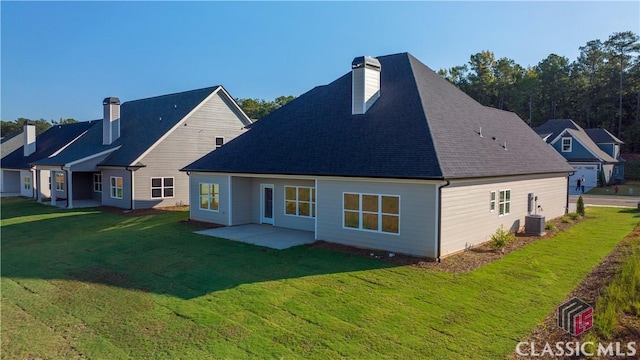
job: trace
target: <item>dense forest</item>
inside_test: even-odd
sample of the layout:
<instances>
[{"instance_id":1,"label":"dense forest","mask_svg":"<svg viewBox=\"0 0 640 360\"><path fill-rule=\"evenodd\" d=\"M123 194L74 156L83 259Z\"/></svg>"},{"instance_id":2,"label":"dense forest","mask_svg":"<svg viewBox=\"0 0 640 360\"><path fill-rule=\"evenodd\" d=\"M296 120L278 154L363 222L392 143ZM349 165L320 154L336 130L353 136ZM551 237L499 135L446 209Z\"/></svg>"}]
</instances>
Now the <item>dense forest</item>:
<instances>
[{"instance_id":1,"label":"dense forest","mask_svg":"<svg viewBox=\"0 0 640 360\"><path fill-rule=\"evenodd\" d=\"M439 70L439 74L484 105L515 112L531 126L536 127L550 119L559 118L572 119L585 128L605 128L625 142L623 152L640 153L640 42L637 34L628 31L611 34L605 41L593 40L580 47L578 58L572 61L561 55L551 54L534 66L525 68L507 57L496 59L492 51L483 51L471 56L467 64Z\"/></svg>"}]
</instances>

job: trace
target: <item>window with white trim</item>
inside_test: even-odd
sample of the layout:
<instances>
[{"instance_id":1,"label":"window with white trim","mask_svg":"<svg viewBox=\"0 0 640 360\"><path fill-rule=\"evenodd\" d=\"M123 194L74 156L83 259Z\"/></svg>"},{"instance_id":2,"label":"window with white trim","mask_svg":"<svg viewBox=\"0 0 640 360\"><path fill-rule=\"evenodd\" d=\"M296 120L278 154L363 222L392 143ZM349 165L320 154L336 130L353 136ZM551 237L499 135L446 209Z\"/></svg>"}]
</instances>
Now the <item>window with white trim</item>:
<instances>
[{"instance_id":1,"label":"window with white trim","mask_svg":"<svg viewBox=\"0 0 640 360\"><path fill-rule=\"evenodd\" d=\"M100 173L94 173L93 176L93 191L96 192L102 192L102 174Z\"/></svg>"},{"instance_id":2,"label":"window with white trim","mask_svg":"<svg viewBox=\"0 0 640 360\"><path fill-rule=\"evenodd\" d=\"M491 212L495 211L496 207L496 193L495 191L491 191L490 194L490 210Z\"/></svg>"},{"instance_id":3,"label":"window with white trim","mask_svg":"<svg viewBox=\"0 0 640 360\"><path fill-rule=\"evenodd\" d=\"M65 189L64 184L65 186L65 180L64 173L56 173L55 179L56 185L56 190L59 191L64 191Z\"/></svg>"},{"instance_id":4,"label":"window with white trim","mask_svg":"<svg viewBox=\"0 0 640 360\"><path fill-rule=\"evenodd\" d=\"M216 149L217 149L223 146L224 142L224 138L222 137L216 137L215 140L215 145Z\"/></svg>"},{"instance_id":5,"label":"window with white trim","mask_svg":"<svg viewBox=\"0 0 640 360\"><path fill-rule=\"evenodd\" d=\"M508 215L510 212L510 190L500 190L499 195L499 214L500 216L504 215Z\"/></svg>"},{"instance_id":6,"label":"window with white trim","mask_svg":"<svg viewBox=\"0 0 640 360\"><path fill-rule=\"evenodd\" d=\"M314 187L290 186L285 186L285 215L305 217L316 217L316 193Z\"/></svg>"},{"instance_id":7,"label":"window with white trim","mask_svg":"<svg viewBox=\"0 0 640 360\"><path fill-rule=\"evenodd\" d=\"M343 193L343 227L358 230L385 233L399 234L400 204L400 197L391 195L366 194L358 193Z\"/></svg>"},{"instance_id":8,"label":"window with white trim","mask_svg":"<svg viewBox=\"0 0 640 360\"><path fill-rule=\"evenodd\" d=\"M571 152L572 148L572 138L570 137L564 137L561 139L562 143L562 152Z\"/></svg>"},{"instance_id":9,"label":"window with white trim","mask_svg":"<svg viewBox=\"0 0 640 360\"><path fill-rule=\"evenodd\" d=\"M24 190L31 190L31 176L25 176L23 180L24 184Z\"/></svg>"},{"instance_id":10,"label":"window with white trim","mask_svg":"<svg viewBox=\"0 0 640 360\"><path fill-rule=\"evenodd\" d=\"M159 178L151 178L151 198L174 198L174 177L166 177L162 178L158 177Z\"/></svg>"},{"instance_id":11,"label":"window with white trim","mask_svg":"<svg viewBox=\"0 0 640 360\"><path fill-rule=\"evenodd\" d=\"M218 212L219 210L219 184L207 183L200 183L199 186L200 190L199 191L200 202L199 209L206 210Z\"/></svg>"},{"instance_id":12,"label":"window with white trim","mask_svg":"<svg viewBox=\"0 0 640 360\"><path fill-rule=\"evenodd\" d=\"M121 177L110 177L110 197L116 199L122 199L123 197L123 178Z\"/></svg>"}]
</instances>

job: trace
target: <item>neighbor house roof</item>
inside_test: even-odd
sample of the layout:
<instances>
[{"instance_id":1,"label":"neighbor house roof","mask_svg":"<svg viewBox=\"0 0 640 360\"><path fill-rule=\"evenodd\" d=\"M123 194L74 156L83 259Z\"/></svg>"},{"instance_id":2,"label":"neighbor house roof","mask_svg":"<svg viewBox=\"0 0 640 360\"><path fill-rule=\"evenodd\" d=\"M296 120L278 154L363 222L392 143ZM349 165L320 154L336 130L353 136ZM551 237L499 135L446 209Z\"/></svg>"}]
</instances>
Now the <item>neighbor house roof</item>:
<instances>
[{"instance_id":1,"label":"neighbor house roof","mask_svg":"<svg viewBox=\"0 0 640 360\"><path fill-rule=\"evenodd\" d=\"M599 128L595 128L591 129L584 129L588 136L592 139L594 143L599 144L623 144L623 142L605 129Z\"/></svg>"},{"instance_id":2,"label":"neighbor house roof","mask_svg":"<svg viewBox=\"0 0 640 360\"><path fill-rule=\"evenodd\" d=\"M77 138L93 128L96 128L97 121L88 121L61 125L55 125L36 137L36 151L32 154L26 157L24 156L24 152L22 144L10 154L1 159L1 167L8 169L29 169L31 163L35 162L42 159L46 159L62 149L73 141L74 143L83 138Z\"/></svg>"},{"instance_id":3,"label":"neighbor house roof","mask_svg":"<svg viewBox=\"0 0 640 360\"><path fill-rule=\"evenodd\" d=\"M0 148L1 153L0 158L3 158L22 146L24 141L23 136L23 132L22 132L8 136L3 137L0 141Z\"/></svg>"},{"instance_id":4,"label":"neighbor house roof","mask_svg":"<svg viewBox=\"0 0 640 360\"><path fill-rule=\"evenodd\" d=\"M551 119L535 129L540 136L550 134L545 140L549 143L554 143L558 140L560 135L573 137L583 145L597 160L609 163L614 163L618 161L602 150L597 145L589 134L589 130L602 130L606 133L617 139L607 131L603 129L584 129L572 120L568 119ZM592 161L593 159L578 158L573 152L563 153L567 160L574 161ZM592 132L598 136L604 136L598 131Z\"/></svg>"},{"instance_id":5,"label":"neighbor house roof","mask_svg":"<svg viewBox=\"0 0 640 360\"><path fill-rule=\"evenodd\" d=\"M550 119L540 126L534 129L536 133L537 133L546 140L547 143L549 143L557 137L560 133L566 129L571 129L578 130L583 129L571 119Z\"/></svg>"},{"instance_id":6,"label":"neighbor house roof","mask_svg":"<svg viewBox=\"0 0 640 360\"><path fill-rule=\"evenodd\" d=\"M120 106L120 137L109 145L103 145L102 126L102 119L99 125L94 127L81 139L55 157L37 162L40 165L62 165L108 151L114 151L98 165L103 166L112 166L121 167L141 165L134 162L164 135L170 131L175 125L215 91L223 87L215 86L206 88L171 94L131 101L125 102Z\"/></svg>"},{"instance_id":7,"label":"neighbor house roof","mask_svg":"<svg viewBox=\"0 0 640 360\"><path fill-rule=\"evenodd\" d=\"M573 170L559 154L539 138L516 114L482 106L409 54L404 53L378 57L381 67L381 82L380 97L364 115L351 115L351 71L327 85L316 87L255 123L251 130L184 168L185 171L202 171L250 173L430 179L498 176L536 173L567 172Z\"/></svg>"}]
</instances>

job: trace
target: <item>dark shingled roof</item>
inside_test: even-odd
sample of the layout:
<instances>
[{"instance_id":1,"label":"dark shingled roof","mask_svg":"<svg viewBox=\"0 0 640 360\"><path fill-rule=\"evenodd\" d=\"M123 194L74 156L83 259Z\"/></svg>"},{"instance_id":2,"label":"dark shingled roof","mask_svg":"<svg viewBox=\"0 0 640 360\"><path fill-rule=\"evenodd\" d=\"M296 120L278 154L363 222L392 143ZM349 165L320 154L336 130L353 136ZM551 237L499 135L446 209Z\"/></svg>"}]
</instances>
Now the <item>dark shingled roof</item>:
<instances>
[{"instance_id":1,"label":"dark shingled roof","mask_svg":"<svg viewBox=\"0 0 640 360\"><path fill-rule=\"evenodd\" d=\"M9 169L30 169L30 164L42 159L46 159L57 151L61 149L86 131L98 127L96 121L89 121L60 125L55 125L36 137L36 151L32 154L26 157L24 155L23 145L5 157L1 161L1 167Z\"/></svg>"},{"instance_id":2,"label":"dark shingled roof","mask_svg":"<svg viewBox=\"0 0 640 360\"><path fill-rule=\"evenodd\" d=\"M53 158L36 162L41 165L61 165L106 151L120 147L112 153L99 165L124 167L129 166L150 147L199 104L220 86L206 88L126 102L120 106L120 124L121 128L120 137L110 145L102 145L102 120L78 141Z\"/></svg>"},{"instance_id":3,"label":"dark shingled roof","mask_svg":"<svg viewBox=\"0 0 640 360\"><path fill-rule=\"evenodd\" d=\"M534 129L537 134L542 135L550 135L546 140L548 144L557 137L560 133L566 129L581 130L582 128L578 125L571 119L553 119L549 120L540 126Z\"/></svg>"},{"instance_id":4,"label":"dark shingled roof","mask_svg":"<svg viewBox=\"0 0 640 360\"><path fill-rule=\"evenodd\" d=\"M250 173L432 179L495 176L574 171L563 158L548 145L515 114L482 106L408 53L377 57L381 64L381 84L380 97L364 115L351 115L351 71L328 85L316 87L255 123L251 130L184 168L185 171L202 171ZM507 141L507 151L502 147ZM483 136L478 135L481 127Z\"/></svg>"},{"instance_id":5,"label":"dark shingled roof","mask_svg":"<svg viewBox=\"0 0 640 360\"><path fill-rule=\"evenodd\" d=\"M610 143L619 144L623 144L623 142L605 129L597 128L592 129L584 129L588 136L592 139L594 143L599 144L612 144Z\"/></svg>"}]
</instances>

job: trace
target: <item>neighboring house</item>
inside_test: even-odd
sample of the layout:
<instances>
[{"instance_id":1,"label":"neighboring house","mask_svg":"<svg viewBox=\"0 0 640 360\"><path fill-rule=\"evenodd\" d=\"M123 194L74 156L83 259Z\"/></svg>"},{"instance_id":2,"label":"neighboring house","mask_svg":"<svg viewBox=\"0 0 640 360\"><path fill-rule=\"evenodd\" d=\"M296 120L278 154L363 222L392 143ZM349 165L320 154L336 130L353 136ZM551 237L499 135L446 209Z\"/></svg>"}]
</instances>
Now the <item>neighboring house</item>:
<instances>
[{"instance_id":1,"label":"neighboring house","mask_svg":"<svg viewBox=\"0 0 640 360\"><path fill-rule=\"evenodd\" d=\"M47 199L50 195L50 180L48 172L42 172L39 183L35 181L34 171L31 165L33 162L53 156L60 152L87 132L87 131L97 123L89 121L62 125L54 125L36 137L36 126L30 123L25 123L22 134L14 138L20 140L20 145L0 160L2 184L2 193L19 194L26 197L35 197L35 189L40 188L43 197ZM4 142L2 146L4 151Z\"/></svg>"},{"instance_id":2,"label":"neighboring house","mask_svg":"<svg viewBox=\"0 0 640 360\"><path fill-rule=\"evenodd\" d=\"M514 113L482 106L408 53L376 57L359 57L352 62L352 71L327 85L316 87L252 125L252 129L217 151L212 152L184 168L190 175L191 219L227 225L258 223L313 232L316 239L360 247L438 258L487 241L500 225L516 230L522 226L528 211L529 194L533 193L548 219L565 214L567 205L567 174L573 169Z\"/></svg>"},{"instance_id":3,"label":"neighboring house","mask_svg":"<svg viewBox=\"0 0 640 360\"><path fill-rule=\"evenodd\" d=\"M577 188L577 179L584 179L585 192L597 186L599 173L601 170L606 184L610 183L616 180L624 178L624 172L623 161L619 154L619 146L622 142L609 133L602 130L614 138L606 139L599 129L589 129L591 133L600 140L606 141L599 146L591 137L587 131L570 119L553 119L546 122L535 130L540 136L568 161L575 171L570 177L569 184L569 191L571 195L582 193L582 190ZM610 147L608 142L614 142Z\"/></svg>"},{"instance_id":4,"label":"neighboring house","mask_svg":"<svg viewBox=\"0 0 640 360\"><path fill-rule=\"evenodd\" d=\"M623 142L605 129L597 128L593 129L584 129L591 139L599 148L617 161L618 162L613 164L613 169L610 169L608 174L604 174L609 176L609 182L618 183L624 183L624 165L625 161L621 156L620 149Z\"/></svg>"},{"instance_id":5,"label":"neighboring house","mask_svg":"<svg viewBox=\"0 0 640 360\"><path fill-rule=\"evenodd\" d=\"M188 176L178 170L209 152L221 147L227 142L244 132L251 121L222 86L207 88L120 103L118 98L110 97L103 100L103 118L82 137L54 156L33 162L38 178L43 171L50 171L56 188L51 195L52 205L64 198L67 207L72 208L76 200L92 200L103 205L132 209L189 204L188 185ZM41 200L42 194L37 193L37 198Z\"/></svg>"}]
</instances>

